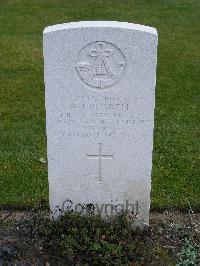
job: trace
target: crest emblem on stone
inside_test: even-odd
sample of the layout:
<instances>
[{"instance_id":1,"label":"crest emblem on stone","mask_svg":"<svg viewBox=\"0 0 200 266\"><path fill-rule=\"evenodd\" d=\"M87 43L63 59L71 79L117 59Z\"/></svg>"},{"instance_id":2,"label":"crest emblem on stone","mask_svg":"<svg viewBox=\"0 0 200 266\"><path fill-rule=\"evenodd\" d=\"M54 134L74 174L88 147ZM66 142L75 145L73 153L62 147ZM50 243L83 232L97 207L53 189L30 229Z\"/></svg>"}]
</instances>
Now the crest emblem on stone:
<instances>
[{"instance_id":1,"label":"crest emblem on stone","mask_svg":"<svg viewBox=\"0 0 200 266\"><path fill-rule=\"evenodd\" d=\"M107 42L94 42L90 43L81 49L78 55L76 63L76 69L81 80L85 83L95 88L103 89L111 86L115 84L119 81L123 74L125 69L125 58L123 54L119 48L112 44Z\"/></svg>"}]
</instances>

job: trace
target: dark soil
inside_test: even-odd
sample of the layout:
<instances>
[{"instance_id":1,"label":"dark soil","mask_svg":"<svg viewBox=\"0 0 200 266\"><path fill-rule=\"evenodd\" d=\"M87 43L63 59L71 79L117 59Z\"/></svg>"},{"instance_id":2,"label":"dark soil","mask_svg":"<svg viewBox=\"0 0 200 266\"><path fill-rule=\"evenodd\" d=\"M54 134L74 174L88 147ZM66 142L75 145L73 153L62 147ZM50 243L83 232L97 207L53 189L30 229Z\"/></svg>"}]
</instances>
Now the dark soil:
<instances>
[{"instance_id":1,"label":"dark soil","mask_svg":"<svg viewBox=\"0 0 200 266\"><path fill-rule=\"evenodd\" d=\"M129 264L133 266L138 265L194 265L200 265L199 257L200 221L200 213L185 213L166 211L163 213L152 212L150 216L150 226L146 233L143 233L143 240L138 240L137 245L141 246L140 255L140 262L135 261ZM57 247L47 247L44 239L37 233L37 229L40 225L34 222L38 219L38 223L41 223L42 219L48 218L48 213L39 211L12 211L2 210L0 213L0 265L73 265L66 262L65 259L59 256L57 251ZM151 252L151 257L153 257L153 261L148 260L149 252ZM92 263L84 264L85 265L93 265ZM75 265L83 265L80 263ZM149 244L144 245L145 242Z\"/></svg>"}]
</instances>

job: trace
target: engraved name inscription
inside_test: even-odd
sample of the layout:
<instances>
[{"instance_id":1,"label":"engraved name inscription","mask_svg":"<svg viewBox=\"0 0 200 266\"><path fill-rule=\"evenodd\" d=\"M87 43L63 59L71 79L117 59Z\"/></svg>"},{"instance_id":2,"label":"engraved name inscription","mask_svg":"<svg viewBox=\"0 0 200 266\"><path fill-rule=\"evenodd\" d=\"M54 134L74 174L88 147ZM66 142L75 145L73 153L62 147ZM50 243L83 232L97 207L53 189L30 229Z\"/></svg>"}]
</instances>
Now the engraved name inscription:
<instances>
[{"instance_id":1,"label":"engraved name inscription","mask_svg":"<svg viewBox=\"0 0 200 266\"><path fill-rule=\"evenodd\" d=\"M137 107L135 103L136 101L138 105L141 105L142 98L137 98L132 102L127 95L127 97L116 97L96 95L90 95L74 95L70 102L66 103L64 110L61 108L57 116L53 119L48 121L48 127L54 127L54 130L59 132L67 137L74 138L96 138L98 144L98 137L100 142L102 137L118 137L122 136L125 138L131 138L139 135L144 137L149 134L151 120L150 122L148 115L146 117L141 113L134 114ZM61 126L59 129L59 125L63 125L63 124L67 126Z\"/></svg>"}]
</instances>

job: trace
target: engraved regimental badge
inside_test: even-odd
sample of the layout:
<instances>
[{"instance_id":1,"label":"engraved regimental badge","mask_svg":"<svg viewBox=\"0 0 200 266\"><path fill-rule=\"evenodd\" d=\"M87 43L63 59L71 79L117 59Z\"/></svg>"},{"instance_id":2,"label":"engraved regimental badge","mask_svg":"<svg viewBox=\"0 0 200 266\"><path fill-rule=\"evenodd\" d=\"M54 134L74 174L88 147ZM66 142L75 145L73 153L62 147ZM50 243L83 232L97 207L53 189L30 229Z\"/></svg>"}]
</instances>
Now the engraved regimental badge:
<instances>
[{"instance_id":1,"label":"engraved regimental badge","mask_svg":"<svg viewBox=\"0 0 200 266\"><path fill-rule=\"evenodd\" d=\"M87 45L81 49L78 55L76 63L76 69L81 80L85 83L95 88L102 89L109 87L115 84L119 81L123 74L125 69L125 58L123 54L119 48L112 44L107 42L94 42Z\"/></svg>"}]
</instances>

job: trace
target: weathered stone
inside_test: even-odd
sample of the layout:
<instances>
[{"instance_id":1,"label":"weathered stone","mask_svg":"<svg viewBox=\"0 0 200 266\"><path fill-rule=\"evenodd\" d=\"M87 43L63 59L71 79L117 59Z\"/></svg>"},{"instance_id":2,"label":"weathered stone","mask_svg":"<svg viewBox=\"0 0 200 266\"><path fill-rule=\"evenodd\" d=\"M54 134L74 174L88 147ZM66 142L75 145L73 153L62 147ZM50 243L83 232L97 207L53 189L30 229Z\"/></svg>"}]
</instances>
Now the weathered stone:
<instances>
[{"instance_id":1,"label":"weathered stone","mask_svg":"<svg viewBox=\"0 0 200 266\"><path fill-rule=\"evenodd\" d=\"M99 21L95 22L81 22L69 23L47 27L44 31L44 51L46 106L48 152L48 166L50 203L51 209L55 210L57 206L66 207L70 200L73 208L77 208L77 204L93 204L103 215L114 213L127 208L135 214L140 221L148 224L149 214L152 159L156 70L157 50L157 33L155 29L145 26L128 23Z\"/></svg>"}]
</instances>

